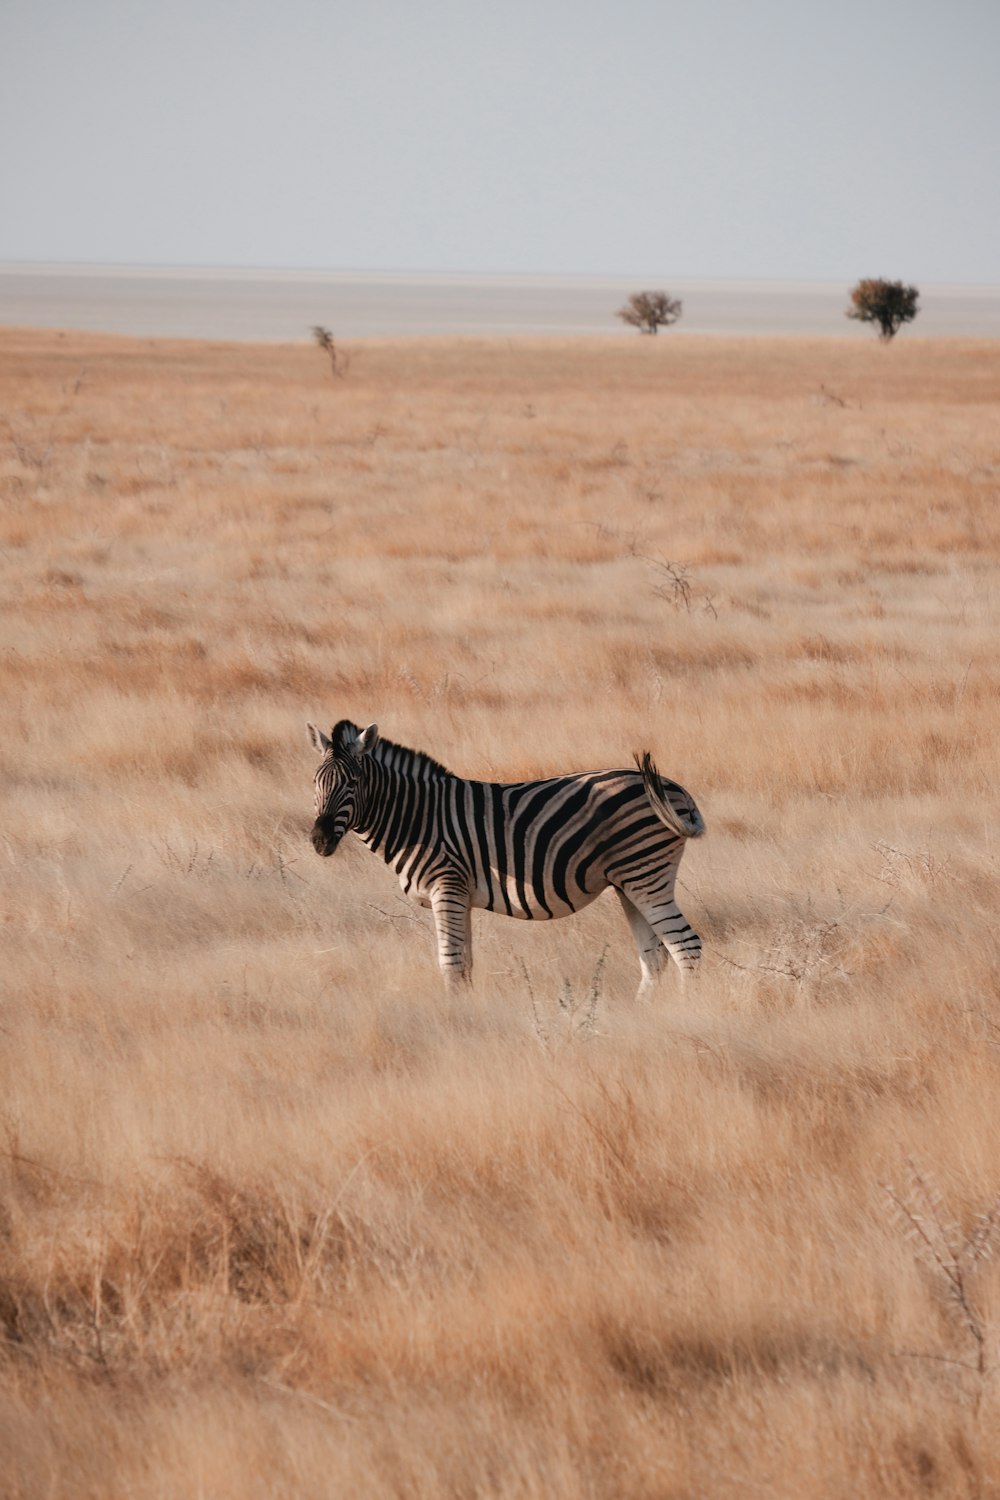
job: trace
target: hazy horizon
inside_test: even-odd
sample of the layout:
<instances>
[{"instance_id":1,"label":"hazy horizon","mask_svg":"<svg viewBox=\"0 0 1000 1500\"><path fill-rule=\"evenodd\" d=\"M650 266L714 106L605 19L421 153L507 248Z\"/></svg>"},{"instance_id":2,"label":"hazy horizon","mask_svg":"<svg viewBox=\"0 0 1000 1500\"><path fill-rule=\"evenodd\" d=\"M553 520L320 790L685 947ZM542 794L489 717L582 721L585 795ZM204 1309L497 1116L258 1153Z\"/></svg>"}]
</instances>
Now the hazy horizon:
<instances>
[{"instance_id":1,"label":"hazy horizon","mask_svg":"<svg viewBox=\"0 0 1000 1500\"><path fill-rule=\"evenodd\" d=\"M662 278L465 273L381 272L184 267L0 266L0 324L148 337L287 342L307 338L318 323L331 328L337 338L455 336L635 335L615 315L633 291L665 284ZM849 296L846 282L671 278L667 287L684 305L680 321L663 336L672 339L690 334L871 337L870 330L844 316ZM947 286L923 283L917 321L904 336L1000 337L1000 286Z\"/></svg>"},{"instance_id":2,"label":"hazy horizon","mask_svg":"<svg viewBox=\"0 0 1000 1500\"><path fill-rule=\"evenodd\" d=\"M499 282L558 281L589 283L626 282L631 286L677 285L775 286L843 287L844 292L859 279L858 274L797 276L704 274L682 270L668 274L654 270L581 270L571 267L559 270L529 269L515 270L498 267L420 267L402 264L371 268L358 265L324 264L292 264L209 261L140 261L0 258L0 272L9 274L62 272L86 274L205 276L280 278L355 278L375 281L399 279L418 281L436 279L453 285L469 279ZM983 279L945 279L921 278L925 285L946 289L990 290L1000 287L1000 263L996 277Z\"/></svg>"}]
</instances>

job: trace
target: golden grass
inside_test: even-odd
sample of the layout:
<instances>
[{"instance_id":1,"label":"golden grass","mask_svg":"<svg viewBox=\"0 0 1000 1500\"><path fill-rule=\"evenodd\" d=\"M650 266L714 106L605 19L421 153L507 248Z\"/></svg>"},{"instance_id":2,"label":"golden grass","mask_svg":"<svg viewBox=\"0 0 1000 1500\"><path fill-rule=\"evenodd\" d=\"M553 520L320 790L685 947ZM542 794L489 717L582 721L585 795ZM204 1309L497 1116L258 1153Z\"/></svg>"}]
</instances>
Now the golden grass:
<instances>
[{"instance_id":1,"label":"golden grass","mask_svg":"<svg viewBox=\"0 0 1000 1500\"><path fill-rule=\"evenodd\" d=\"M1000 1278L989 1256L1000 1185L1000 968L996 916L1000 352L988 342L673 339L366 342L337 382L316 349L155 343L8 331L0 335L3 640L0 654L4 1009L0 1013L0 1447L4 1498L158 1496L765 1497L994 1495L1000 1466ZM459 1002L441 992L427 920L359 846L323 865L308 848L312 762L303 723L369 719L468 775L512 777L623 763L641 746L695 793L710 827L683 864L681 904L705 938L704 977L682 1003L673 973L653 1005L632 1004L637 967L616 902L546 927L476 919L477 991Z\"/></svg>"}]
</instances>

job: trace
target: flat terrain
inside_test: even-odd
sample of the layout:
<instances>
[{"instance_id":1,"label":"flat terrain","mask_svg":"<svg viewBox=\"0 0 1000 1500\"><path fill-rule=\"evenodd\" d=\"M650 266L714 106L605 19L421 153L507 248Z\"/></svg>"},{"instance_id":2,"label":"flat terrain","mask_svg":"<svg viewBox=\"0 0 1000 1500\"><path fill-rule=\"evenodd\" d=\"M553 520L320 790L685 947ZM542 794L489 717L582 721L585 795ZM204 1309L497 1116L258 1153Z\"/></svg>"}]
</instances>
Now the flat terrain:
<instances>
[{"instance_id":1,"label":"flat terrain","mask_svg":"<svg viewBox=\"0 0 1000 1500\"><path fill-rule=\"evenodd\" d=\"M130 336L252 341L301 339L315 323L330 324L341 336L354 338L462 335L609 335L620 339L625 332L615 313L637 289L664 286L663 275L612 277L339 272L122 266L0 264L0 324L42 328L94 330ZM689 334L806 335L866 340L871 332L844 316L849 293L845 282L730 281L667 278L670 292L683 301L683 317L670 339L684 341ZM918 325L921 337L1000 338L1000 285L950 285L921 282Z\"/></svg>"},{"instance_id":2,"label":"flat terrain","mask_svg":"<svg viewBox=\"0 0 1000 1500\"><path fill-rule=\"evenodd\" d=\"M311 346L204 345L0 332L2 1005L0 1020L0 1486L5 1500L397 1496L659 1500L1000 1495L1000 946L997 941L1000 544L1000 345L942 340L459 340L350 343L345 379ZM696 795L710 829L683 861L678 899L706 944L702 980L682 998L673 970L653 1003L633 1003L638 966L616 901L549 925L475 914L476 990L457 1001L441 992L428 920L360 845L321 863L309 847L314 759L303 724L347 715L473 776L504 779L624 764L642 747Z\"/></svg>"}]
</instances>

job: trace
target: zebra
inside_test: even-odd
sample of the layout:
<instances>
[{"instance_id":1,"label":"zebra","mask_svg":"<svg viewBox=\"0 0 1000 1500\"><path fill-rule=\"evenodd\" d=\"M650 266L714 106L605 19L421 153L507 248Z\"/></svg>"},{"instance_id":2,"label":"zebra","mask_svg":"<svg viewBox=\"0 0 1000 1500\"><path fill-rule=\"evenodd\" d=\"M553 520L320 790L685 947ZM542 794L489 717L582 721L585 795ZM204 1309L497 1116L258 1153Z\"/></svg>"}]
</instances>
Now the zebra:
<instances>
[{"instance_id":1,"label":"zebra","mask_svg":"<svg viewBox=\"0 0 1000 1500\"><path fill-rule=\"evenodd\" d=\"M349 830L396 871L404 893L434 914L440 967L447 989L472 980L471 911L475 907L523 919L555 919L585 908L610 885L617 893L637 947L641 972L638 998L652 992L669 956L679 968L682 982L697 971L702 943L674 902L675 879L686 840L702 836L706 826L693 798L683 787L659 774L648 752L635 756L636 768L565 774L542 780L504 783L464 780L427 755L380 737L375 723L363 729L345 718L334 726L329 737L309 722L309 740L322 758L314 777L316 818L310 838L318 854L329 857Z\"/></svg>"}]
</instances>

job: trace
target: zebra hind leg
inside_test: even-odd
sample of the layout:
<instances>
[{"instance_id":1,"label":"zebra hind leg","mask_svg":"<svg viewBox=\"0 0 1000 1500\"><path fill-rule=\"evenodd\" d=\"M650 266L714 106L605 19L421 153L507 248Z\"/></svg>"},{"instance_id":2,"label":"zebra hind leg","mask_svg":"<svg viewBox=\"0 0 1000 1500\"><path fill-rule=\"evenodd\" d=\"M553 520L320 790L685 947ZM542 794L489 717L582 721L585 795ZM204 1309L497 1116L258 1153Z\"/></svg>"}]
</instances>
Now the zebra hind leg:
<instances>
[{"instance_id":1,"label":"zebra hind leg","mask_svg":"<svg viewBox=\"0 0 1000 1500\"><path fill-rule=\"evenodd\" d=\"M641 972L641 979L635 999L646 999L658 986L659 979L668 960L668 954L656 932L639 910L621 889L615 888L637 947Z\"/></svg>"},{"instance_id":2,"label":"zebra hind leg","mask_svg":"<svg viewBox=\"0 0 1000 1500\"><path fill-rule=\"evenodd\" d=\"M649 942L648 933L654 936L677 965L683 983L698 971L701 955L701 940L681 912L672 896L651 896L633 889L620 894L628 916L628 906L632 907L639 919L638 923L629 918L633 933L640 950L640 961L643 965L643 981L640 987L640 995L647 993L652 983L647 977L646 964L652 962L648 954L644 956L644 944ZM658 973L664 962L661 958L655 972Z\"/></svg>"},{"instance_id":3,"label":"zebra hind leg","mask_svg":"<svg viewBox=\"0 0 1000 1500\"><path fill-rule=\"evenodd\" d=\"M432 895L431 903L435 924L438 948L438 962L447 990L460 989L472 982L471 910L467 891L457 887L439 886Z\"/></svg>"}]
</instances>

